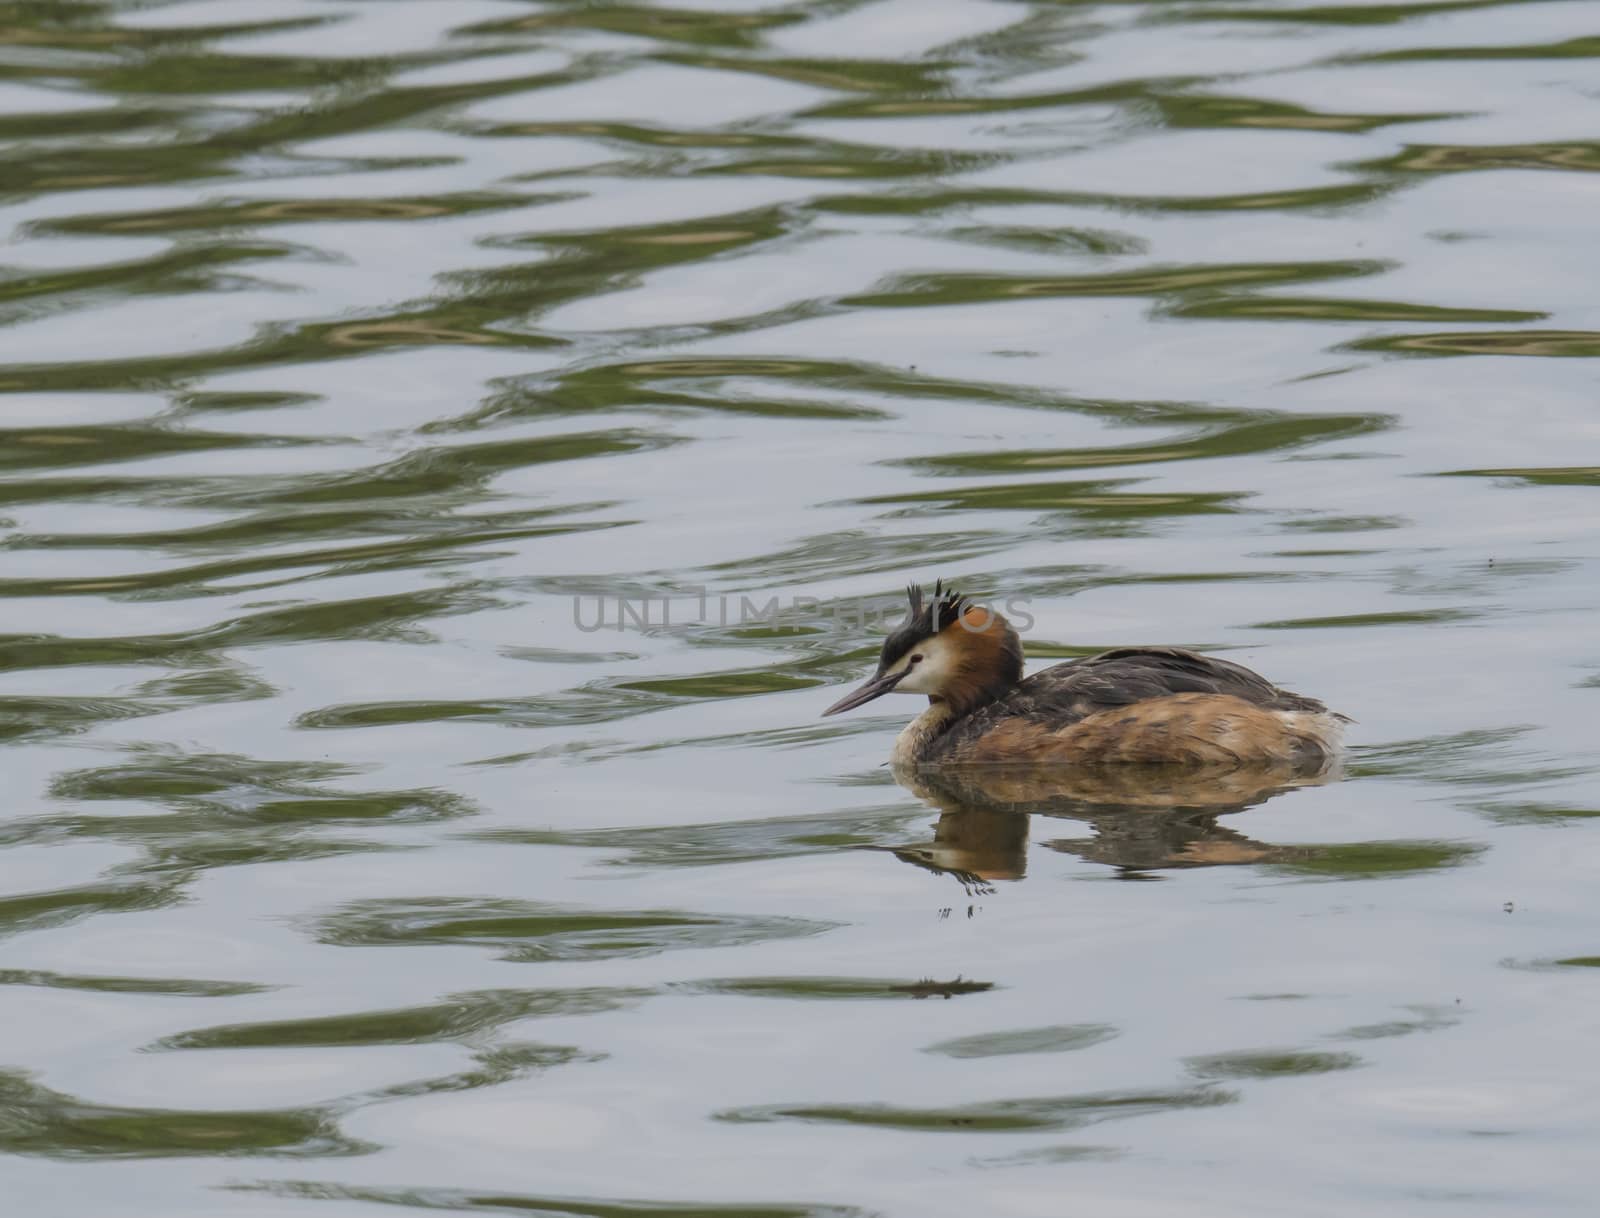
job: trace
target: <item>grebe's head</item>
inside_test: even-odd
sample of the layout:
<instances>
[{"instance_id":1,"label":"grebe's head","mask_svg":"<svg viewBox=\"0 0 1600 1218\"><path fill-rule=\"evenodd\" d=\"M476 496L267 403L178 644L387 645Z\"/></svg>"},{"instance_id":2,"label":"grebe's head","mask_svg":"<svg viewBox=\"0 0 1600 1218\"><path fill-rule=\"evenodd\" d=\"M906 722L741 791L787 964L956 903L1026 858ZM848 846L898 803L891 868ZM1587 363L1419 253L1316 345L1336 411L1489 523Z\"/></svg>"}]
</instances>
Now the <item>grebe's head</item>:
<instances>
[{"instance_id":1,"label":"grebe's head","mask_svg":"<svg viewBox=\"0 0 1600 1218\"><path fill-rule=\"evenodd\" d=\"M955 592L945 592L941 581L935 585L933 602L925 604L920 587L908 587L909 611L905 621L885 639L875 676L822 713L826 716L852 709L891 692L925 694L933 702L946 702L954 714L963 715L1001 696L1022 678L1023 662L1020 639L1004 618L984 606L974 605Z\"/></svg>"}]
</instances>

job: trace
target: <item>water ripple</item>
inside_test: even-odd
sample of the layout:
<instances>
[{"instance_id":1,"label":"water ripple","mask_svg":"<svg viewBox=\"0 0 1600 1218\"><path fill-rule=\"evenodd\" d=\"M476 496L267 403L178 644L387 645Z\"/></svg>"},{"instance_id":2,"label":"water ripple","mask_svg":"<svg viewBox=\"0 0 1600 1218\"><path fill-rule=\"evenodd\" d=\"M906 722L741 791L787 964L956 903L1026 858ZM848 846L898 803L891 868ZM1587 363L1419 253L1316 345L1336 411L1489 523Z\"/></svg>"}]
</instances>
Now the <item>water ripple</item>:
<instances>
[{"instance_id":1,"label":"water ripple","mask_svg":"<svg viewBox=\"0 0 1600 1218\"><path fill-rule=\"evenodd\" d=\"M552 0L79 0L0 5L0 621L1 937L0 1151L18 1212L252 1213L291 1208L843 1218L959 1209L1190 1212L1196 1161L1216 1210L1410 1208L1447 1185L1484 1213L1582 1210L1589 1198L1566 1162L1600 1122L1571 1072L1586 1051L1595 671L1594 252L1598 41L1586 6L1539 0L1106 4L922 0L670 5ZM901 707L819 722L829 692L868 671L908 580L944 577L1013 608L1034 664L1157 641L1223 652L1356 716L1344 782L1289 783L1274 775L1014 775L909 792L881 766ZM1059 1135L1134 1115L1092 1146Z\"/></svg>"}]
</instances>

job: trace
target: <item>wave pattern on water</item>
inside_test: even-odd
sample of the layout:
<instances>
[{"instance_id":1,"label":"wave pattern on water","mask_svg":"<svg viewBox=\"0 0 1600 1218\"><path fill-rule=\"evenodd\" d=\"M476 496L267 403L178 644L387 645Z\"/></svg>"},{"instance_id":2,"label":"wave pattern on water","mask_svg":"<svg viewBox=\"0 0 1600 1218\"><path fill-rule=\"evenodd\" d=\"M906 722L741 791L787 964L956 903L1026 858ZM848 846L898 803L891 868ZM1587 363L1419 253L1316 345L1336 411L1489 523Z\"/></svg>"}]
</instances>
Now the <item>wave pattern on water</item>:
<instances>
[{"instance_id":1,"label":"wave pattern on water","mask_svg":"<svg viewBox=\"0 0 1600 1218\"><path fill-rule=\"evenodd\" d=\"M16 1205L161 1215L410 1209L574 1215L846 1216L1003 1208L1011 1187L1098 1208L1193 1214L1196 1160L1217 1207L1414 1204L1448 1184L1463 1212L1523 1213L1587 1203L1560 1150L1600 1124L1572 1078L1597 948L1586 917L1594 801L1593 406L1600 44L1587 6L1548 0L1241 4L844 0L665 5L549 0L73 0L0 3L0 728L8 795L0 812L1 1143ZM1345 783L1155 790L1083 781L1046 799L916 799L880 768L897 709L816 723L827 694L872 663L883 614L907 580L939 576L1023 606L1035 661L1150 641L1228 650L1357 717ZM1058 1134L1113 1120L1116 1145L1061 1144Z\"/></svg>"}]
</instances>

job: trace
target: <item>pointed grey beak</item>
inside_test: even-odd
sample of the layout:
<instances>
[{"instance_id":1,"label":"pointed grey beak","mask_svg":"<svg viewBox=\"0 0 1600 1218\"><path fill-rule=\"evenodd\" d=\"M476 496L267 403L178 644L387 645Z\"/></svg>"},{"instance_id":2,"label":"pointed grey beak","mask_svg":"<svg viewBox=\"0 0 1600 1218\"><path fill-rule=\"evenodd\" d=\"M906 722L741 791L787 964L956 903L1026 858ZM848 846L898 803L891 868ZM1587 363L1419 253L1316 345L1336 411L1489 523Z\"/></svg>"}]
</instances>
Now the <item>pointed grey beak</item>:
<instances>
[{"instance_id":1,"label":"pointed grey beak","mask_svg":"<svg viewBox=\"0 0 1600 1218\"><path fill-rule=\"evenodd\" d=\"M862 705L892 691L909 670L904 669L898 672L878 675L868 681L824 711L822 717L830 716Z\"/></svg>"}]
</instances>

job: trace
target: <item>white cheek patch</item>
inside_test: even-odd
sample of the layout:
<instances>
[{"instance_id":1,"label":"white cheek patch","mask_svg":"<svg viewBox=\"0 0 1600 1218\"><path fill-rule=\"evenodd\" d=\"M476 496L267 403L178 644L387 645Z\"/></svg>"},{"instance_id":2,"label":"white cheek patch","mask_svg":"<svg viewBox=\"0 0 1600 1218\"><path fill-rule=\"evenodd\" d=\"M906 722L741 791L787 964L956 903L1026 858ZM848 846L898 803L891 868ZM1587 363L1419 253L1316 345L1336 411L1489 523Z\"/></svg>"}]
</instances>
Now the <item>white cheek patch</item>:
<instances>
[{"instance_id":1,"label":"white cheek patch","mask_svg":"<svg viewBox=\"0 0 1600 1218\"><path fill-rule=\"evenodd\" d=\"M900 671L909 667L909 674L896 685L895 692L931 695L940 693L952 675L954 657L951 648L942 638L935 636L914 647L891 671ZM912 663L912 656L922 656L920 661Z\"/></svg>"}]
</instances>

